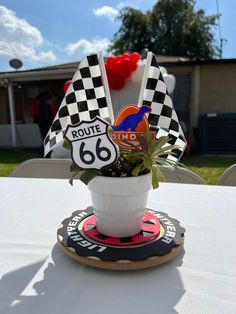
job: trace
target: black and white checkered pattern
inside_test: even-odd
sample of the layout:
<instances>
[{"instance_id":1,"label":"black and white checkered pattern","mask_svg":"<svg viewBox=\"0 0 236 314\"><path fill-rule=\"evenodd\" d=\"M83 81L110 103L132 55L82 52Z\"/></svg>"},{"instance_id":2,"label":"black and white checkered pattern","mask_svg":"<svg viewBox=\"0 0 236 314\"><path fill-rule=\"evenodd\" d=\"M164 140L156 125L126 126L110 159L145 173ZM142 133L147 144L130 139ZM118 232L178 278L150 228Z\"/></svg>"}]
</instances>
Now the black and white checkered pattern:
<instances>
[{"instance_id":1,"label":"black and white checkered pattern","mask_svg":"<svg viewBox=\"0 0 236 314\"><path fill-rule=\"evenodd\" d=\"M94 54L86 57L81 61L79 66L73 77L72 82L66 93L58 111L46 137L44 141L44 152L46 156L50 150L51 150L60 142L63 140L64 132L68 124L75 124L81 121L88 121L98 116L99 116L105 119L110 119L107 100L103 83L101 70L99 62L98 55Z\"/></svg>"},{"instance_id":2,"label":"black and white checkered pattern","mask_svg":"<svg viewBox=\"0 0 236 314\"><path fill-rule=\"evenodd\" d=\"M176 155L175 156L169 155L166 157L170 160L174 162L179 160L182 155L186 146L186 141L175 110L173 106L171 97L168 94L166 85L159 67L154 54L150 53L148 55L146 68L145 70L139 101L139 105L151 106L152 110L148 117L150 128L157 131L157 139L163 136L168 136L170 139L169 143L174 145L178 145L180 147L174 151Z\"/></svg>"}]
</instances>

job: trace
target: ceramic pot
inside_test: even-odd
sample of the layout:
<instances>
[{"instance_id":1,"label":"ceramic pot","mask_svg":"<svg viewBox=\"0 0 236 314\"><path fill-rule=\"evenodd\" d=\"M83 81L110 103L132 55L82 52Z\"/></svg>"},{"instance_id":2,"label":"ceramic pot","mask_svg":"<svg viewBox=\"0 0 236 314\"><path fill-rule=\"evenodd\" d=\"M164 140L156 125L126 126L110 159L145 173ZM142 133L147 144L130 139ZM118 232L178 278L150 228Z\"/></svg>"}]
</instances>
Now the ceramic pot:
<instances>
[{"instance_id":1,"label":"ceramic pot","mask_svg":"<svg viewBox=\"0 0 236 314\"><path fill-rule=\"evenodd\" d=\"M125 237L132 236L140 232L144 213L147 203L148 193L151 188L151 174L149 173L145 175L134 177L119 178L98 176L89 182L88 187L91 192L92 203L95 217L97 222L97 228L99 232L105 235L115 237Z\"/></svg>"}]
</instances>

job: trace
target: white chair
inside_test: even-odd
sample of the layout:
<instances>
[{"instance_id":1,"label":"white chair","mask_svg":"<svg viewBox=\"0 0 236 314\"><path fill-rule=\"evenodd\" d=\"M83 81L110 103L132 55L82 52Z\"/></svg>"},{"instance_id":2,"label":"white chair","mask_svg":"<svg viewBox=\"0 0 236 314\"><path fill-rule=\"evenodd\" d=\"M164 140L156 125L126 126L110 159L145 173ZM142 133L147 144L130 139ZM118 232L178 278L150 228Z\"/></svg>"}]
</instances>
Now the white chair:
<instances>
[{"instance_id":1,"label":"white chair","mask_svg":"<svg viewBox=\"0 0 236 314\"><path fill-rule=\"evenodd\" d=\"M12 172L10 176L13 177L36 178L55 178L68 179L71 177L70 166L72 161L68 159L54 159L34 158L36 159L31 159L24 162L17 166L17 168ZM173 170L168 170L162 167L162 172L165 177L165 182L179 183L202 184L206 184L206 182L199 176L191 171L184 168L180 168Z\"/></svg>"},{"instance_id":2,"label":"white chair","mask_svg":"<svg viewBox=\"0 0 236 314\"><path fill-rule=\"evenodd\" d=\"M235 163L225 170L223 174L221 176L218 182L218 185L231 186L236 186L236 163Z\"/></svg>"},{"instance_id":3,"label":"white chair","mask_svg":"<svg viewBox=\"0 0 236 314\"><path fill-rule=\"evenodd\" d=\"M183 168L178 168L173 170L162 168L161 172L162 172L165 178L164 182L178 183L197 184L206 184L206 182L198 175L187 169Z\"/></svg>"},{"instance_id":4,"label":"white chair","mask_svg":"<svg viewBox=\"0 0 236 314\"><path fill-rule=\"evenodd\" d=\"M68 179L71 177L70 166L72 162L72 161L68 159L54 159L34 158L36 159L31 159L24 162L17 166L17 168L9 175L12 177L37 178L51 178Z\"/></svg>"},{"instance_id":5,"label":"white chair","mask_svg":"<svg viewBox=\"0 0 236 314\"><path fill-rule=\"evenodd\" d=\"M63 146L61 143L55 147L52 151L50 156L51 156L52 159L70 159L71 161L71 151L63 147Z\"/></svg>"}]
</instances>

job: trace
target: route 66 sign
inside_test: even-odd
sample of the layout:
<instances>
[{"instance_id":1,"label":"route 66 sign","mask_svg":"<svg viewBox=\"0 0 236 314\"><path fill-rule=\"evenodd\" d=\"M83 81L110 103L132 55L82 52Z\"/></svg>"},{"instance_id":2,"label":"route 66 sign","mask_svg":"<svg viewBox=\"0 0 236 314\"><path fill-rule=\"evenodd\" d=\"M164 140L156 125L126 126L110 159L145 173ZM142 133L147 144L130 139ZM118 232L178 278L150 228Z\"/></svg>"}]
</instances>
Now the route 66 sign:
<instances>
[{"instance_id":1,"label":"route 66 sign","mask_svg":"<svg viewBox=\"0 0 236 314\"><path fill-rule=\"evenodd\" d=\"M69 125L65 132L65 138L71 142L72 146L72 158L75 164L81 168L86 169L94 169L99 170L115 162L117 158L118 153L117 148L108 135L108 123L99 117L97 116L96 118L90 121L82 121L75 125Z\"/></svg>"}]
</instances>

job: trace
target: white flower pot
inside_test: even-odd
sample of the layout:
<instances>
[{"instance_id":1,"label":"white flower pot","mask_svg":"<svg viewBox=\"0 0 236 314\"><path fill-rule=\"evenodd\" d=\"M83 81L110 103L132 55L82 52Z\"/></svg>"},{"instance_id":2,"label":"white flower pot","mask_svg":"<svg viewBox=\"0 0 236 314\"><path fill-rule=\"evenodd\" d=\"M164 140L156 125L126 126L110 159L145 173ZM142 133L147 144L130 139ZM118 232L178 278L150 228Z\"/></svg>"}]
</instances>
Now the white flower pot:
<instances>
[{"instance_id":1,"label":"white flower pot","mask_svg":"<svg viewBox=\"0 0 236 314\"><path fill-rule=\"evenodd\" d=\"M141 229L142 221L147 202L148 192L151 188L151 173L145 175L134 177L119 178L98 176L89 182L88 187L91 192L92 202L94 213L97 223L97 229L102 234L114 237L126 237L136 235Z\"/></svg>"}]
</instances>

